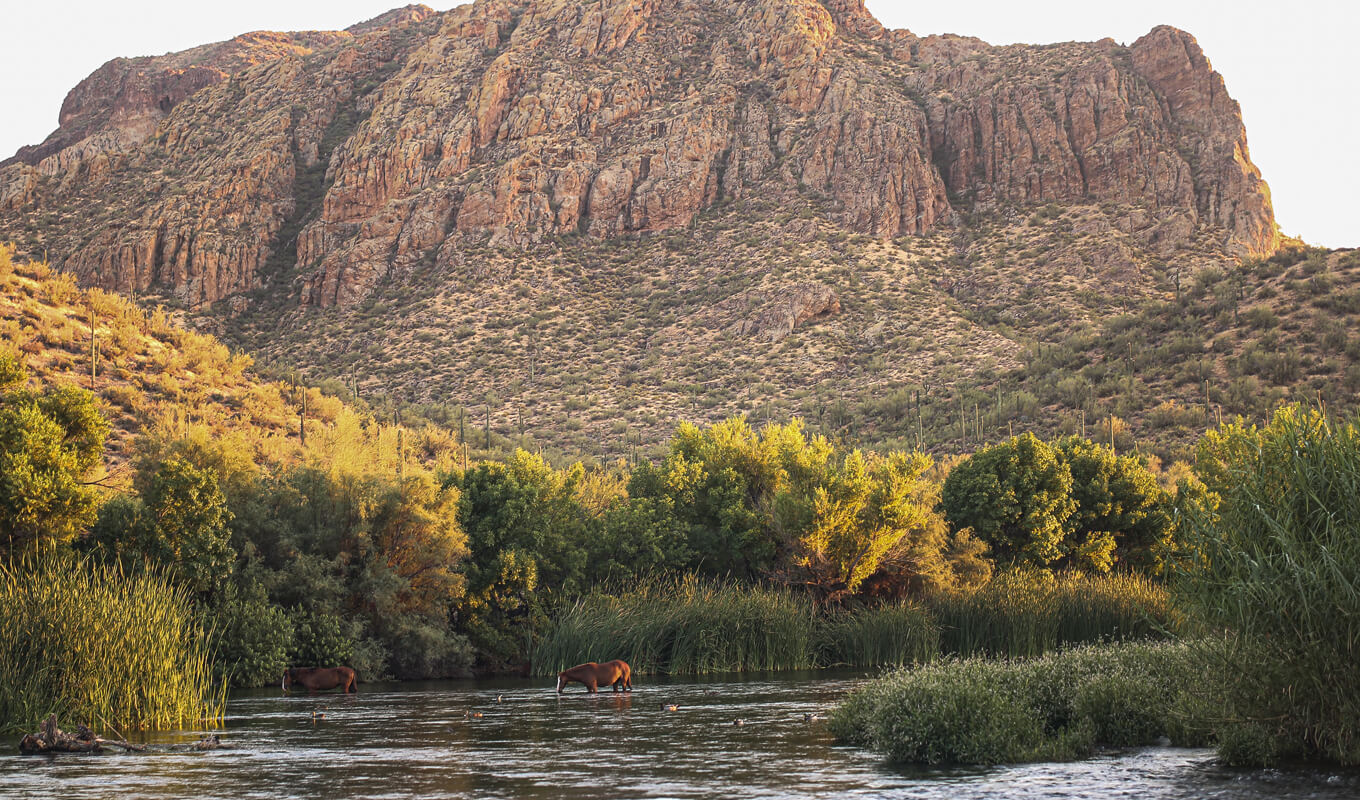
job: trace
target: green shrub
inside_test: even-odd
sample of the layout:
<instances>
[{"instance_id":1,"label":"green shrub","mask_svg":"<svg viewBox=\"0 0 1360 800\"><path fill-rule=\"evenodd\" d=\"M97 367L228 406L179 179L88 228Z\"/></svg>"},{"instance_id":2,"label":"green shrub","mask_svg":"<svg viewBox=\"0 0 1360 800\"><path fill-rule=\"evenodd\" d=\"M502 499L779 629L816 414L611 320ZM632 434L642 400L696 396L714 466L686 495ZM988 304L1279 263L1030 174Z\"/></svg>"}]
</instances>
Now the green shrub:
<instances>
[{"instance_id":1,"label":"green shrub","mask_svg":"<svg viewBox=\"0 0 1360 800\"><path fill-rule=\"evenodd\" d=\"M1202 650L1183 643L1130 643L1083 647L1021 662L975 658L945 661L888 675L857 689L834 711L829 727L838 740L875 748L895 761L926 764L985 764L1078 758L1089 755L1096 746L1131 746L1152 744L1164 735L1183 745L1205 744L1207 722L1188 717L1204 687Z\"/></svg>"},{"instance_id":2,"label":"green shrub","mask_svg":"<svg viewBox=\"0 0 1360 800\"><path fill-rule=\"evenodd\" d=\"M255 687L269 685L279 682L284 671L289 665L289 654L294 645L294 627L282 609L270 603L262 587L254 583L242 588L230 583L207 613L217 654L216 667L219 675L233 687Z\"/></svg>"},{"instance_id":3,"label":"green shrub","mask_svg":"<svg viewBox=\"0 0 1360 800\"><path fill-rule=\"evenodd\" d=\"M335 615L313 611L303 611L292 615L294 629L293 644L289 658L291 665L327 667L348 666L354 654L356 641L349 623Z\"/></svg>"}]
</instances>

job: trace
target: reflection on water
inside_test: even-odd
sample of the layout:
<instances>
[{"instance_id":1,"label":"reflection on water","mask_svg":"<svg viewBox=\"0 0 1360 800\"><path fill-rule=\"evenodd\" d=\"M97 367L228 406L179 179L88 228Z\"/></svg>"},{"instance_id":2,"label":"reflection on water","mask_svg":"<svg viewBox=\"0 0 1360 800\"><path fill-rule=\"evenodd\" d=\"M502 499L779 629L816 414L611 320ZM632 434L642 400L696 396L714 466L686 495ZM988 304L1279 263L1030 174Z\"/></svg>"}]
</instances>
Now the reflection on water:
<instances>
[{"instance_id":1,"label":"reflection on water","mask_svg":"<svg viewBox=\"0 0 1360 800\"><path fill-rule=\"evenodd\" d=\"M1236 800L1340 799L1360 797L1360 776L1350 772L1231 771L1213 766L1208 750L1144 749L1070 764L1030 765L983 770L919 771L893 769L871 753L833 746L822 721L805 721L805 714L825 714L858 678L788 674L772 677L728 678L706 682L639 678L632 695L554 694L552 681L487 681L395 686L361 686L361 695L282 696L264 691L233 698L223 739L234 749L204 752L23 758L9 741L0 757L0 797L160 798L183 797L304 798L692 798L701 797L1046 798L1232 798ZM163 744L197 740L197 733L152 735L148 741Z\"/></svg>"}]
</instances>

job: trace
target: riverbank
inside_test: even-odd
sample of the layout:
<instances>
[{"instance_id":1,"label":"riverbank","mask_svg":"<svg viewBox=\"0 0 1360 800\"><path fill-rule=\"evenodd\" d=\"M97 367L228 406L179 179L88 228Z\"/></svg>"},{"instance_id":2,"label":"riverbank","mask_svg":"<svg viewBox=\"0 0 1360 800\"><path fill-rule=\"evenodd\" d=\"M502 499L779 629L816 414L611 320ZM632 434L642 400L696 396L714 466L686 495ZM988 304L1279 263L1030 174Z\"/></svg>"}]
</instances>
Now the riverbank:
<instances>
[{"instance_id":1,"label":"riverbank","mask_svg":"<svg viewBox=\"0 0 1360 800\"><path fill-rule=\"evenodd\" d=\"M1074 644L1168 637L1182 625L1165 588L1148 578L1132 575L1093 575L1032 570L1001 573L980 587L927 593L915 601L845 609L820 609L806 596L775 587L708 581L693 577L647 582L620 593L595 592L558 612L534 653L534 674L548 675L584 661L623 658L640 674L690 674L831 667L882 667L924 663L954 655L1036 656Z\"/></svg>"}]
</instances>

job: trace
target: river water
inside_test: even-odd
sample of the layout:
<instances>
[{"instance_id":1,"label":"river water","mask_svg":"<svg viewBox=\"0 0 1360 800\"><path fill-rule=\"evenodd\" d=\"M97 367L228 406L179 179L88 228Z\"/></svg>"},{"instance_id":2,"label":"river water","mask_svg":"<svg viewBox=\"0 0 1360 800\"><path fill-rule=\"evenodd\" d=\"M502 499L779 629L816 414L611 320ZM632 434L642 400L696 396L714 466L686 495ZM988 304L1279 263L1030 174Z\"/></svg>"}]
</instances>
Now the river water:
<instances>
[{"instance_id":1,"label":"river water","mask_svg":"<svg viewBox=\"0 0 1360 800\"><path fill-rule=\"evenodd\" d=\"M703 680L638 678L634 693L586 695L578 685L559 698L550 679L361 686L360 695L282 696L277 690L242 694L229 701L226 729L218 732L230 750L21 758L11 741L0 752L0 797L85 798L555 798L940 798L1143 798L1272 800L1360 798L1360 773L1339 771L1235 771L1214 766L1211 751L1162 748L1135 750L1073 763L940 771L903 770L859 749L834 746L823 721L805 715L823 715L862 678L846 675L787 674ZM198 733L152 734L143 740L163 749L197 740Z\"/></svg>"}]
</instances>

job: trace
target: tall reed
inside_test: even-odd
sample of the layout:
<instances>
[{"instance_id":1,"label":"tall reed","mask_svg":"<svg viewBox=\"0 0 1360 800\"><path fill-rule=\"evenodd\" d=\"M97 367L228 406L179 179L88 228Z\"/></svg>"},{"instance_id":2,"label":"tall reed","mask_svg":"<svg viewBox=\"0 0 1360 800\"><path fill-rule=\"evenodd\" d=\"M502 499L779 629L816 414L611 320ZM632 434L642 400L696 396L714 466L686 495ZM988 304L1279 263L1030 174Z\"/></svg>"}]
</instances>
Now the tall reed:
<instances>
[{"instance_id":1,"label":"tall reed","mask_svg":"<svg viewBox=\"0 0 1360 800\"><path fill-rule=\"evenodd\" d=\"M927 596L924 604L940 629L940 647L943 652L962 656L981 655L1033 657L1073 644L1164 637L1178 630L1181 623L1168 590L1144 576L1121 574L1098 576L1075 573L1051 573L1039 570L1017 570L1002 573L977 589L940 591Z\"/></svg>"},{"instance_id":2,"label":"tall reed","mask_svg":"<svg viewBox=\"0 0 1360 800\"><path fill-rule=\"evenodd\" d=\"M780 589L711 581L691 576L649 580L617 596L595 591L562 611L535 651L534 664L539 674L551 674L581 662L624 658L637 673L701 674L732 671L805 669L814 666L815 608L810 600Z\"/></svg>"},{"instance_id":3,"label":"tall reed","mask_svg":"<svg viewBox=\"0 0 1360 800\"><path fill-rule=\"evenodd\" d=\"M933 660L939 653L939 629L926 608L918 603L905 602L876 608L829 612L820 621L822 648L818 664L822 666L881 667L899 667Z\"/></svg>"},{"instance_id":4,"label":"tall reed","mask_svg":"<svg viewBox=\"0 0 1360 800\"><path fill-rule=\"evenodd\" d=\"M67 556L48 554L0 564L0 729L10 732L32 729L51 712L66 724L84 723L97 730L157 729L220 724L224 711L226 687L213 673L210 649L187 592L155 574L125 574L118 569Z\"/></svg>"},{"instance_id":5,"label":"tall reed","mask_svg":"<svg viewBox=\"0 0 1360 800\"><path fill-rule=\"evenodd\" d=\"M1320 412L1285 407L1263 431L1232 424L1209 434L1201 445L1199 469L1222 502L1190 507L1185 539L1191 556L1182 562L1177 586L1189 608L1206 622L1229 633L1234 646L1217 666L1231 681L1220 738L1223 755L1231 762L1256 765L1290 757L1320 758L1347 764L1360 764L1360 548L1360 428L1328 419Z\"/></svg>"},{"instance_id":6,"label":"tall reed","mask_svg":"<svg viewBox=\"0 0 1360 800\"><path fill-rule=\"evenodd\" d=\"M579 662L623 658L639 673L707 673L729 671L795 669L832 666L881 667L927 662L942 654L1036 656L1070 644L1164 636L1180 624L1164 587L1138 576L1053 575L1046 572L1005 572L981 588L932 594L925 601L851 610L818 611L807 597L783 589L706 580L691 576L651 580L617 593L599 590L560 610L533 655L536 671L549 675Z\"/></svg>"}]
</instances>

